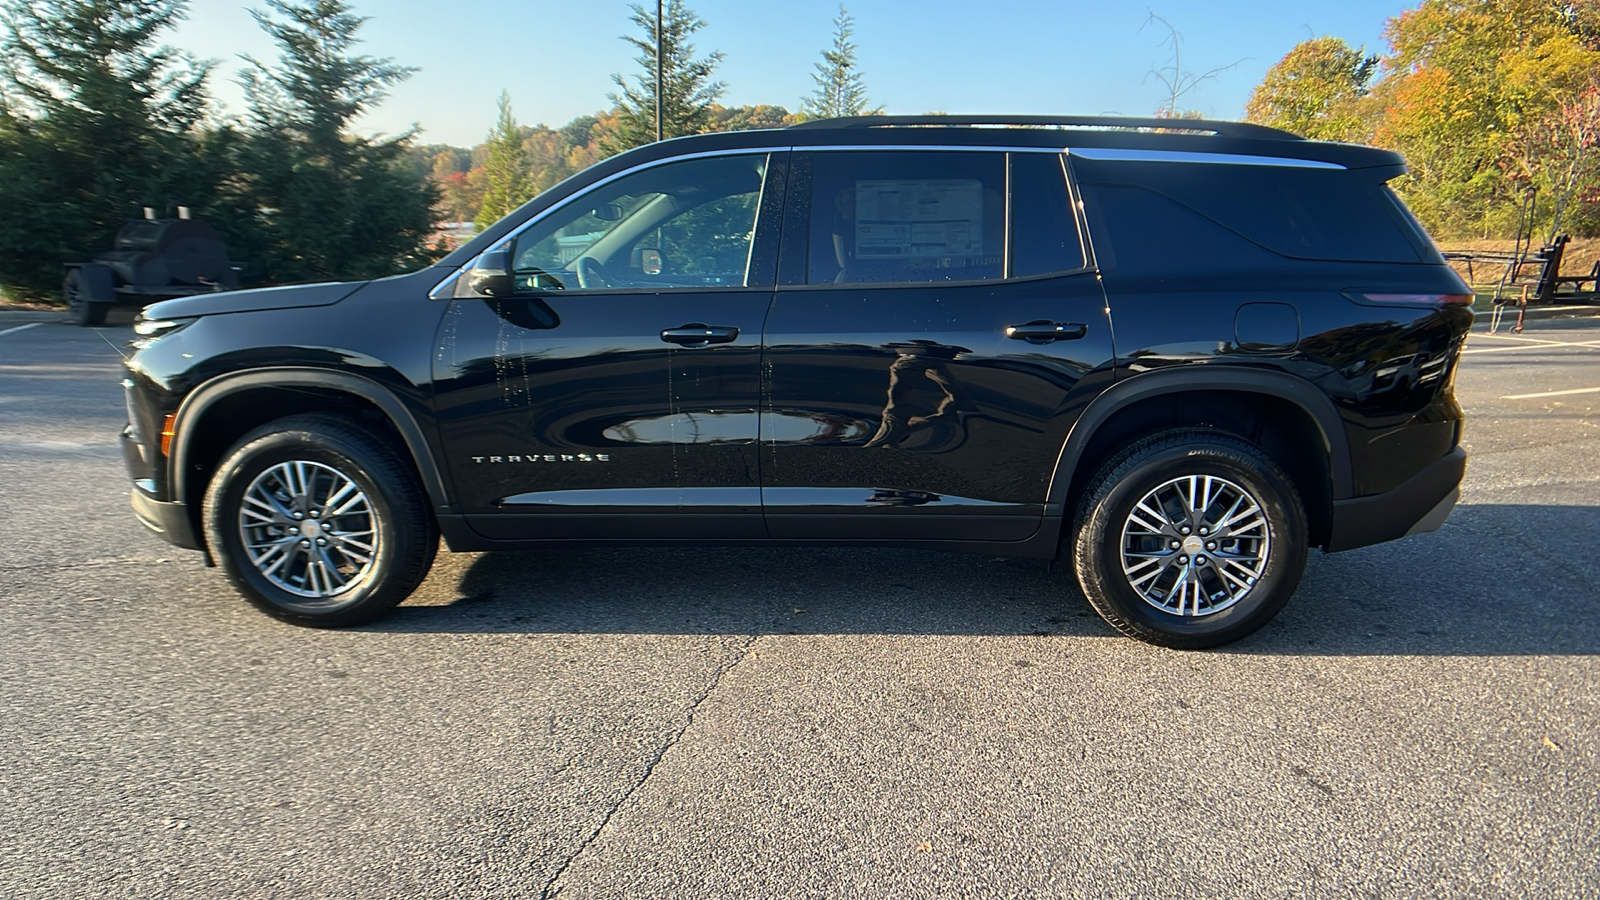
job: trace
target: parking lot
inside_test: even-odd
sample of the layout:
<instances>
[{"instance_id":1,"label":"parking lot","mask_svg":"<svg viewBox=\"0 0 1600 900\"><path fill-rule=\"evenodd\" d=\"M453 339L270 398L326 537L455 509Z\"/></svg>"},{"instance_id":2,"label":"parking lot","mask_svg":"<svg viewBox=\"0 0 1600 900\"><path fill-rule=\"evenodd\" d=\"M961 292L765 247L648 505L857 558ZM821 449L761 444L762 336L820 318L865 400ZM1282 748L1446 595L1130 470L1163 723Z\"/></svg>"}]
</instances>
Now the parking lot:
<instances>
[{"instance_id":1,"label":"parking lot","mask_svg":"<svg viewBox=\"0 0 1600 900\"><path fill-rule=\"evenodd\" d=\"M0 313L0 756L0 897L1095 897L1600 896L1600 317L1533 320L1521 336L1475 329L1458 380L1471 459L1461 505L1441 532L1336 555L1315 555L1290 607L1258 635L1217 651L1180 654L1119 637L1092 614L1066 571L1031 562L894 550L579 550L558 554L443 554L419 594L378 626L333 632L293 628L256 613L197 554L168 547L134 522L116 439L124 417L117 353L128 328L76 329L52 314Z\"/></svg>"}]
</instances>

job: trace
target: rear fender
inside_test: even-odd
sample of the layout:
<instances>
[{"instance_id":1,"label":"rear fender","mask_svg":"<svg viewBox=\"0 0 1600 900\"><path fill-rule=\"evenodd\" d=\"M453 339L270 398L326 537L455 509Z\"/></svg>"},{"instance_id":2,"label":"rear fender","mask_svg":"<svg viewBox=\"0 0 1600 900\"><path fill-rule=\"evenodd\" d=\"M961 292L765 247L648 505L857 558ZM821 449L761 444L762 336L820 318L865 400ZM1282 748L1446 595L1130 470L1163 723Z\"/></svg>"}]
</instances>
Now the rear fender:
<instances>
[{"instance_id":1,"label":"rear fender","mask_svg":"<svg viewBox=\"0 0 1600 900\"><path fill-rule=\"evenodd\" d=\"M1047 495L1046 516L1059 522L1065 517L1067 501L1076 484L1093 473L1079 471L1081 460L1097 429L1119 412L1140 401L1166 394L1200 391L1228 391L1256 393L1288 401L1305 411L1315 423L1328 459L1333 500L1352 497L1352 473L1349 446L1339 413L1329 398L1315 386L1295 376L1273 370L1209 365L1200 370L1189 365L1139 374L1115 383L1092 401L1072 427L1057 462Z\"/></svg>"}]
</instances>

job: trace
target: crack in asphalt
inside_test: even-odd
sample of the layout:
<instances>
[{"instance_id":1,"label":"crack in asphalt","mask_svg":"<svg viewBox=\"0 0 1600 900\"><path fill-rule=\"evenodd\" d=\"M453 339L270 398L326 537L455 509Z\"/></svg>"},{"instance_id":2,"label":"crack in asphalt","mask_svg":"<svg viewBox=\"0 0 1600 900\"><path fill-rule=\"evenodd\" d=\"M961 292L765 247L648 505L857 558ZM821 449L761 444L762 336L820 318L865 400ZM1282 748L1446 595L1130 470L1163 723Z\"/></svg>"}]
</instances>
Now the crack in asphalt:
<instances>
[{"instance_id":1,"label":"crack in asphalt","mask_svg":"<svg viewBox=\"0 0 1600 900\"><path fill-rule=\"evenodd\" d=\"M577 858L593 844L609 825L612 819L647 782L666 755L682 738L694 723L695 716L700 706L716 689L725 675L745 659L760 636L752 633L740 646L734 658L717 669L704 689L690 706L682 726L665 741L646 766L644 772L608 810L599 824L577 848L566 857L547 881L540 894L541 900L550 900L560 895L560 889L555 885Z\"/></svg>"},{"instance_id":2,"label":"crack in asphalt","mask_svg":"<svg viewBox=\"0 0 1600 900\"><path fill-rule=\"evenodd\" d=\"M1530 555L1540 558L1555 568L1571 576L1591 589L1596 595L1600 597L1600 582L1588 571L1575 565L1568 557L1553 554L1547 547L1534 542L1519 534L1512 534L1513 539L1518 540ZM1485 531L1466 523L1448 523L1463 531L1486 538L1503 538L1505 533Z\"/></svg>"}]
</instances>

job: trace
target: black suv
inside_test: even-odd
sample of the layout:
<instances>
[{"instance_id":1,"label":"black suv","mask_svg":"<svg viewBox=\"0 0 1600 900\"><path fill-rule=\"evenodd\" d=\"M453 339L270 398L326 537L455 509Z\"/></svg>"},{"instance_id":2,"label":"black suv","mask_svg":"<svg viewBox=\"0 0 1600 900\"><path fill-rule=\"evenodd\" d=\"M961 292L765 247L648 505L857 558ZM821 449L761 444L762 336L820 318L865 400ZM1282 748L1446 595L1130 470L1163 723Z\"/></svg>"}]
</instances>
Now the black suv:
<instances>
[{"instance_id":1,"label":"black suv","mask_svg":"<svg viewBox=\"0 0 1600 900\"><path fill-rule=\"evenodd\" d=\"M368 622L403 600L427 574L441 533L452 550L631 544L892 545L1053 559L1065 548L1088 600L1118 630L1153 643L1193 649L1234 640L1264 625L1294 592L1310 547L1340 551L1439 527L1454 505L1465 462L1453 381L1473 297L1386 183L1406 170L1397 154L1237 123L1135 119L941 116L827 120L779 130L697 136L658 143L609 159L543 193L431 268L388 279L219 294L159 302L140 317L126 381L129 421L122 439L138 517L177 546L205 550L246 598L275 617L311 626Z\"/></svg>"}]
</instances>

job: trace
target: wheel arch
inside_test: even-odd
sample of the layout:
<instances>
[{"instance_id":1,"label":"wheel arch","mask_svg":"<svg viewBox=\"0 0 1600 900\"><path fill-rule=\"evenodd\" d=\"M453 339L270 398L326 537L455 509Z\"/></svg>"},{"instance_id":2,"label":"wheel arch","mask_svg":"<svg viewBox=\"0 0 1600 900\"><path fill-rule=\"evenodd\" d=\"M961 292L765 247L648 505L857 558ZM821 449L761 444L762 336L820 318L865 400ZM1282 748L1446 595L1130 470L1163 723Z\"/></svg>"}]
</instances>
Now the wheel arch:
<instances>
[{"instance_id":1,"label":"wheel arch","mask_svg":"<svg viewBox=\"0 0 1600 900\"><path fill-rule=\"evenodd\" d=\"M1256 443L1284 467L1302 491L1314 546L1327 542L1332 516L1332 500L1350 497L1353 483L1348 442L1339 413L1326 395L1305 380L1279 371L1207 365L1204 372L1187 367L1144 373L1118 382L1094 399L1074 424L1060 454L1047 493L1047 514L1065 522L1093 472L1120 447L1147 434L1178 427L1209 426ZM1313 454L1292 452L1308 442L1316 448Z\"/></svg>"},{"instance_id":2,"label":"wheel arch","mask_svg":"<svg viewBox=\"0 0 1600 900\"><path fill-rule=\"evenodd\" d=\"M377 426L399 441L419 478L435 514L449 514L450 508L444 481L423 428L406 404L388 388L372 379L346 372L314 368L283 367L218 376L192 391L179 407L173 423L174 445L167 461L167 476L172 498L185 504L192 520L197 520L204 491L219 458L245 433L262 424L289 415L318 412L348 413Z\"/></svg>"}]
</instances>

